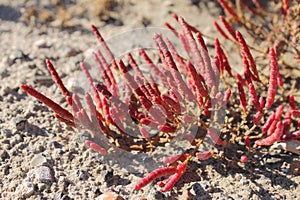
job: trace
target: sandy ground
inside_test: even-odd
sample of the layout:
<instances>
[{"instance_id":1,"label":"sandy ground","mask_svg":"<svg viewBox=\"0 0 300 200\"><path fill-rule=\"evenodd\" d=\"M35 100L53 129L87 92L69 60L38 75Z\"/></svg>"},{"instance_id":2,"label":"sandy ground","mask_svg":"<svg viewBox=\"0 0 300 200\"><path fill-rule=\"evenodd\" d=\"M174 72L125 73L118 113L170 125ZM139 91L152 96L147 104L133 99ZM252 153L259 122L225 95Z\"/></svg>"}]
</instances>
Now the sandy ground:
<instances>
[{"instance_id":1,"label":"sandy ground","mask_svg":"<svg viewBox=\"0 0 300 200\"><path fill-rule=\"evenodd\" d=\"M212 26L213 20L217 18L221 11L212 1L189 1L185 0L173 1L146 0L136 1L123 0L112 3L102 0L94 1L90 0L80 1L76 6L75 1L46 0L48 1L20 0L15 1L1 0L0 7L0 123L0 199L100 199L100 195L111 190L124 199L184 199L188 195L190 199L300 199L299 176L292 173L289 169L289 164L298 157L291 154L278 154L261 158L259 163L247 165L242 169L233 167L224 162L211 159L203 162L195 162L191 163L185 175L174 188L171 192L163 193L159 191L159 187L152 185L147 187L141 191L132 191L135 185L143 175L143 166L139 166L142 172L131 173L124 169L105 161L97 154L88 149L81 143L77 132L60 123L52 116L52 112L43 105L24 93L19 87L21 83L29 84L61 103L66 105L50 77L44 62L45 58L53 60L58 72L66 83L74 78L79 70L78 62L84 60L89 50L97 46L97 42L89 28L92 23L98 27L105 38L111 38L120 33L145 26L162 27L165 21L174 22L169 14L174 12L185 17L187 21L199 28L204 33L215 37L216 33ZM119 42L114 41L117 46L128 45L130 38Z\"/></svg>"}]
</instances>

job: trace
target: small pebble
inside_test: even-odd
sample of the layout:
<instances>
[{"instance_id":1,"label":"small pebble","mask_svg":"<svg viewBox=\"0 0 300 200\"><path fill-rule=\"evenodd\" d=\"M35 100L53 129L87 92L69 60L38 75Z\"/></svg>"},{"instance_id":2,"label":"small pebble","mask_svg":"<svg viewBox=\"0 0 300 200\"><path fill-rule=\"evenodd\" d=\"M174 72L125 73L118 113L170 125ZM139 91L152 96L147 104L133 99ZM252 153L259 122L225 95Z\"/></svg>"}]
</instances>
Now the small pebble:
<instances>
[{"instance_id":1,"label":"small pebble","mask_svg":"<svg viewBox=\"0 0 300 200\"><path fill-rule=\"evenodd\" d=\"M87 180L89 177L90 176L88 172L84 170L77 170L77 172L76 173L80 181L81 180Z\"/></svg>"},{"instance_id":2,"label":"small pebble","mask_svg":"<svg viewBox=\"0 0 300 200\"><path fill-rule=\"evenodd\" d=\"M202 181L199 182L201 186L205 191L209 191L210 190L212 186L210 182L206 180Z\"/></svg>"},{"instance_id":3,"label":"small pebble","mask_svg":"<svg viewBox=\"0 0 300 200\"><path fill-rule=\"evenodd\" d=\"M204 190L199 182L198 182L194 184L193 184L191 192L193 195L200 195L206 192L204 191L206 190Z\"/></svg>"},{"instance_id":4,"label":"small pebble","mask_svg":"<svg viewBox=\"0 0 300 200\"><path fill-rule=\"evenodd\" d=\"M66 47L64 48L63 48L61 53L61 57L71 57L77 55L78 53L74 48Z\"/></svg>"},{"instance_id":5,"label":"small pebble","mask_svg":"<svg viewBox=\"0 0 300 200\"><path fill-rule=\"evenodd\" d=\"M249 180L245 177L242 177L242 179L240 181L241 184L244 185L245 185L249 184Z\"/></svg>"},{"instance_id":6,"label":"small pebble","mask_svg":"<svg viewBox=\"0 0 300 200\"><path fill-rule=\"evenodd\" d=\"M34 170L36 179L40 182L46 183L50 183L53 182L53 179L50 168L46 166L42 166Z\"/></svg>"},{"instance_id":7,"label":"small pebble","mask_svg":"<svg viewBox=\"0 0 300 200\"><path fill-rule=\"evenodd\" d=\"M2 162L10 158L10 156L6 150L2 150L1 148L0 153L0 159Z\"/></svg>"},{"instance_id":8,"label":"small pebble","mask_svg":"<svg viewBox=\"0 0 300 200\"><path fill-rule=\"evenodd\" d=\"M123 198L116 193L114 192L104 192L104 193L97 197L95 200L122 200Z\"/></svg>"},{"instance_id":9,"label":"small pebble","mask_svg":"<svg viewBox=\"0 0 300 200\"><path fill-rule=\"evenodd\" d=\"M104 170L101 172L101 176L104 181L106 182L112 179L113 175L113 171L110 169L106 170Z\"/></svg>"},{"instance_id":10,"label":"small pebble","mask_svg":"<svg viewBox=\"0 0 300 200\"><path fill-rule=\"evenodd\" d=\"M186 188L182 193L182 195L180 195L180 199L184 200L188 200L189 198L189 192Z\"/></svg>"},{"instance_id":11,"label":"small pebble","mask_svg":"<svg viewBox=\"0 0 300 200\"><path fill-rule=\"evenodd\" d=\"M242 179L242 175L240 174L235 174L234 178L236 181L240 181Z\"/></svg>"},{"instance_id":12,"label":"small pebble","mask_svg":"<svg viewBox=\"0 0 300 200\"><path fill-rule=\"evenodd\" d=\"M7 128L3 128L2 130L1 128L0 134L4 135L6 138L9 137L13 136L12 135L12 134L11 130Z\"/></svg>"},{"instance_id":13,"label":"small pebble","mask_svg":"<svg viewBox=\"0 0 300 200\"><path fill-rule=\"evenodd\" d=\"M20 131L23 130L27 129L27 124L28 126L27 121L27 119L22 117L17 117L13 119L13 122L16 127L16 129Z\"/></svg>"},{"instance_id":14,"label":"small pebble","mask_svg":"<svg viewBox=\"0 0 300 200\"><path fill-rule=\"evenodd\" d=\"M33 183L29 182L31 181L25 180L24 180L22 184L21 183L17 189L17 193L20 193L23 198L28 198L33 195L35 189Z\"/></svg>"},{"instance_id":15,"label":"small pebble","mask_svg":"<svg viewBox=\"0 0 300 200\"><path fill-rule=\"evenodd\" d=\"M64 192L58 191L57 191L54 196L54 200L70 200L71 199L68 195L63 193Z\"/></svg>"},{"instance_id":16,"label":"small pebble","mask_svg":"<svg viewBox=\"0 0 300 200\"><path fill-rule=\"evenodd\" d=\"M56 141L51 141L50 143L53 147L57 149L61 149L63 146L63 145Z\"/></svg>"},{"instance_id":17,"label":"small pebble","mask_svg":"<svg viewBox=\"0 0 300 200\"><path fill-rule=\"evenodd\" d=\"M14 50L9 57L9 61L10 60L12 64L14 63L16 59L24 59L25 58L25 54L21 50L17 49L18 50Z\"/></svg>"},{"instance_id":18,"label":"small pebble","mask_svg":"<svg viewBox=\"0 0 300 200\"><path fill-rule=\"evenodd\" d=\"M38 40L34 43L34 47L35 46L39 48L43 48L47 46L47 41L44 39L40 39Z\"/></svg>"},{"instance_id":19,"label":"small pebble","mask_svg":"<svg viewBox=\"0 0 300 200\"><path fill-rule=\"evenodd\" d=\"M47 161L46 157L42 154L38 154L34 156L31 161L31 165L32 167L39 166L44 165L42 164L47 163Z\"/></svg>"}]
</instances>

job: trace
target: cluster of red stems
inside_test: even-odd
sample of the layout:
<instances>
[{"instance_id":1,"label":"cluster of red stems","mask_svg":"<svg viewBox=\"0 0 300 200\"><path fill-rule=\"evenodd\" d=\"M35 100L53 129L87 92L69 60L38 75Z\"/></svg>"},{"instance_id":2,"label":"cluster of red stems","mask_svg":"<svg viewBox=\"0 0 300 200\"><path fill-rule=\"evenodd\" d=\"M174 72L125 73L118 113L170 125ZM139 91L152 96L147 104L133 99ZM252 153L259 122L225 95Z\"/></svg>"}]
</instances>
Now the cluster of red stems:
<instances>
[{"instance_id":1,"label":"cluster of red stems","mask_svg":"<svg viewBox=\"0 0 300 200\"><path fill-rule=\"evenodd\" d=\"M160 34L155 34L153 38L161 61L160 65L154 63L144 49L140 48L140 55L156 78L151 75L146 77L132 55L128 53L128 67L121 58L118 62L95 26L91 27L104 51L96 50L94 54L94 59L104 83L94 82L86 66L82 61L80 65L89 83L92 94L86 93L84 98L88 108L85 110L78 95L68 91L50 61L46 59L46 64L51 75L73 112L72 113L28 85L22 84L21 88L27 93L45 104L54 111L56 118L70 126L89 130L92 139L84 141L87 146L101 154L107 154L107 149L99 143L104 140L128 151L143 151L150 152L157 146L166 144L174 138L182 123L191 123L191 120L196 120L197 125L205 129L207 134L216 145L226 145L232 141L233 133L230 139L225 140L222 133L218 133L216 129L209 127L212 110L220 109L228 105L238 104L234 100L237 96L242 107L236 108L241 111L240 124L230 125L239 127L239 134L249 151L256 146L268 146L280 141L295 139L300 137L300 119L300 111L296 109L296 104L293 95L289 96L289 109L284 113L285 105L273 106L278 87L283 88L283 78L280 73L276 55L276 48L269 48L269 69L268 83L264 83L250 50L242 34L231 27L225 17L220 18L225 28L225 32L216 22L217 30L226 38L230 39L226 32L239 44L244 68L243 74L234 73L228 61L225 51L216 37L215 42L215 56L211 60L202 34L198 29L187 23L182 17L172 14L183 31L179 32L168 23L165 24L180 40L189 58L182 57L171 42ZM193 137L186 133L185 137L195 149L190 153L186 153L165 158L164 162L169 166L156 169L145 177L135 186L135 190L139 190L154 180L162 177L169 176L165 180L157 182L164 192L171 189L184 173L190 160L194 157L204 160L217 155L212 151L198 152L198 148L204 140L203 136ZM188 109L188 105L194 103L199 110L195 119ZM139 130L140 136L134 136L125 133L128 127ZM226 2L219 0L221 4L227 12L234 16L236 15ZM124 79L124 88L120 88L117 83L116 74ZM121 98L124 91L133 94L126 98ZM232 85L238 86L230 88L225 78L232 80ZM148 130L156 130L160 133L152 136ZM251 125L252 129L241 129L242 125ZM247 154L241 157L241 162L247 162ZM226 87L225 92L220 90L222 81ZM158 79L163 85L164 91L157 85ZM260 129L262 133L258 140L257 133ZM284 6L284 12L288 12L288 6ZM247 101L247 90L249 101ZM251 116L254 110L255 114Z\"/></svg>"}]
</instances>

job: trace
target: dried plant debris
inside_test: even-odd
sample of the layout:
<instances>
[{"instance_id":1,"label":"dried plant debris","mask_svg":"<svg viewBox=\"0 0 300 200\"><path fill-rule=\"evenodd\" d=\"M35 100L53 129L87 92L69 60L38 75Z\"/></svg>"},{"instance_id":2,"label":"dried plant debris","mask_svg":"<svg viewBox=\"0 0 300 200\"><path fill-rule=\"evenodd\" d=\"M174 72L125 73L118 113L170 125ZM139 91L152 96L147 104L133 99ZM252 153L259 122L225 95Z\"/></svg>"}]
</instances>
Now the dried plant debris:
<instances>
[{"instance_id":1,"label":"dried plant debris","mask_svg":"<svg viewBox=\"0 0 300 200\"><path fill-rule=\"evenodd\" d=\"M85 18L95 21L108 21L111 17L111 13L118 10L122 4L122 0L82 0L74 2L67 0L52 0L49 5L45 4L32 5L28 7L23 9L22 14L20 20L26 23L34 26L47 25L51 25L57 27L69 27L76 26L76 19Z\"/></svg>"}]
</instances>

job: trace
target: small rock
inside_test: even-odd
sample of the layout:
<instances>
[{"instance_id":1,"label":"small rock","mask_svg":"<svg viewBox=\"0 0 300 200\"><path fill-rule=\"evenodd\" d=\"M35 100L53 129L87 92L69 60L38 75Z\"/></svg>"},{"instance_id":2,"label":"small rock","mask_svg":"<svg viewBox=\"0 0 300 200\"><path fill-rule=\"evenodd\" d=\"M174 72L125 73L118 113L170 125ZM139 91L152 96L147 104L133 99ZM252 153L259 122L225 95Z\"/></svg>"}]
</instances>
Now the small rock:
<instances>
[{"instance_id":1,"label":"small rock","mask_svg":"<svg viewBox=\"0 0 300 200\"><path fill-rule=\"evenodd\" d=\"M34 189L34 184L29 181L24 180L22 184L20 184L17 190L17 193L20 193L23 198L28 198L32 195L33 195L35 188Z\"/></svg>"},{"instance_id":2,"label":"small rock","mask_svg":"<svg viewBox=\"0 0 300 200\"><path fill-rule=\"evenodd\" d=\"M7 176L8 175L9 175L11 167L10 165L6 165L2 167L2 170L3 174Z\"/></svg>"},{"instance_id":3,"label":"small rock","mask_svg":"<svg viewBox=\"0 0 300 200\"><path fill-rule=\"evenodd\" d=\"M245 177L242 177L240 181L240 182L242 185L246 185L249 184L249 180Z\"/></svg>"},{"instance_id":4,"label":"small rock","mask_svg":"<svg viewBox=\"0 0 300 200\"><path fill-rule=\"evenodd\" d=\"M77 173L76 173L80 181L81 180L87 180L89 177L89 173L87 171L83 170L77 170Z\"/></svg>"},{"instance_id":5,"label":"small rock","mask_svg":"<svg viewBox=\"0 0 300 200\"><path fill-rule=\"evenodd\" d=\"M291 171L296 174L300 174L300 162L298 159L297 161L293 161L290 166Z\"/></svg>"},{"instance_id":6,"label":"small rock","mask_svg":"<svg viewBox=\"0 0 300 200\"><path fill-rule=\"evenodd\" d=\"M212 186L210 182L206 180L202 180L204 181L200 181L199 183L204 190L207 191L211 190Z\"/></svg>"},{"instance_id":7,"label":"small rock","mask_svg":"<svg viewBox=\"0 0 300 200\"><path fill-rule=\"evenodd\" d=\"M35 46L39 48L43 48L47 47L47 41L44 39L40 39L38 40L34 43L34 47Z\"/></svg>"},{"instance_id":8,"label":"small rock","mask_svg":"<svg viewBox=\"0 0 300 200\"><path fill-rule=\"evenodd\" d=\"M104 193L97 197L95 200L122 200L123 198L116 193L114 192L104 192Z\"/></svg>"},{"instance_id":9,"label":"small rock","mask_svg":"<svg viewBox=\"0 0 300 200\"><path fill-rule=\"evenodd\" d=\"M43 164L47 163L47 160L43 154L38 154L36 155L35 155L31 161L31 165L32 167L39 166L43 165Z\"/></svg>"},{"instance_id":10,"label":"small rock","mask_svg":"<svg viewBox=\"0 0 300 200\"><path fill-rule=\"evenodd\" d=\"M2 128L4 129L1 129L0 133L6 137L7 138L12 136L12 134L11 130L7 128Z\"/></svg>"},{"instance_id":11,"label":"small rock","mask_svg":"<svg viewBox=\"0 0 300 200\"><path fill-rule=\"evenodd\" d=\"M41 182L45 183L49 183L53 182L53 179L50 168L46 166L42 166L34 170L35 176L38 181Z\"/></svg>"},{"instance_id":12,"label":"small rock","mask_svg":"<svg viewBox=\"0 0 300 200\"><path fill-rule=\"evenodd\" d=\"M59 191L57 192L56 192L54 196L54 200L70 200L71 199L68 195L63 193L64 192Z\"/></svg>"},{"instance_id":13,"label":"small rock","mask_svg":"<svg viewBox=\"0 0 300 200\"><path fill-rule=\"evenodd\" d=\"M180 199L184 200L188 200L189 198L189 192L186 188L182 193L182 195L180 195Z\"/></svg>"},{"instance_id":14,"label":"small rock","mask_svg":"<svg viewBox=\"0 0 300 200\"><path fill-rule=\"evenodd\" d=\"M194 195L198 195L196 196L201 195L204 193L205 193L205 191L202 187L199 182L195 182L197 183L193 184L191 191L191 193Z\"/></svg>"},{"instance_id":15,"label":"small rock","mask_svg":"<svg viewBox=\"0 0 300 200\"><path fill-rule=\"evenodd\" d=\"M235 174L234 178L236 181L240 181L242 179L242 175L240 174Z\"/></svg>"},{"instance_id":16,"label":"small rock","mask_svg":"<svg viewBox=\"0 0 300 200\"><path fill-rule=\"evenodd\" d=\"M61 53L61 57L71 57L77 55L78 53L74 48L66 47L64 48L63 48Z\"/></svg>"},{"instance_id":17,"label":"small rock","mask_svg":"<svg viewBox=\"0 0 300 200\"><path fill-rule=\"evenodd\" d=\"M16 59L24 59L25 58L25 54L21 50L17 49L18 50L13 51L11 55L9 56L9 60L13 63L14 63Z\"/></svg>"},{"instance_id":18,"label":"small rock","mask_svg":"<svg viewBox=\"0 0 300 200\"><path fill-rule=\"evenodd\" d=\"M27 119L22 117L17 117L13 119L13 122L16 127L16 129L20 131L20 130L24 130L27 129L27 124L28 126L27 121Z\"/></svg>"},{"instance_id":19,"label":"small rock","mask_svg":"<svg viewBox=\"0 0 300 200\"><path fill-rule=\"evenodd\" d=\"M10 156L6 150L0 150L0 158L2 162L10 158Z\"/></svg>"},{"instance_id":20,"label":"small rock","mask_svg":"<svg viewBox=\"0 0 300 200\"><path fill-rule=\"evenodd\" d=\"M102 178L105 182L109 182L113 177L113 171L110 169L106 170L104 170L101 172L101 176Z\"/></svg>"},{"instance_id":21,"label":"small rock","mask_svg":"<svg viewBox=\"0 0 300 200\"><path fill-rule=\"evenodd\" d=\"M63 145L56 141L52 141L50 144L55 148L57 149L61 149L63 146Z\"/></svg>"},{"instance_id":22,"label":"small rock","mask_svg":"<svg viewBox=\"0 0 300 200\"><path fill-rule=\"evenodd\" d=\"M163 5L166 6L174 6L174 2L171 1L171 0L167 0L163 2Z\"/></svg>"}]
</instances>

